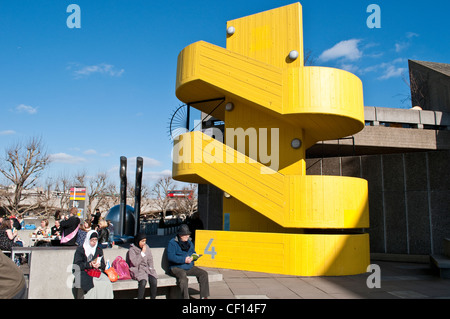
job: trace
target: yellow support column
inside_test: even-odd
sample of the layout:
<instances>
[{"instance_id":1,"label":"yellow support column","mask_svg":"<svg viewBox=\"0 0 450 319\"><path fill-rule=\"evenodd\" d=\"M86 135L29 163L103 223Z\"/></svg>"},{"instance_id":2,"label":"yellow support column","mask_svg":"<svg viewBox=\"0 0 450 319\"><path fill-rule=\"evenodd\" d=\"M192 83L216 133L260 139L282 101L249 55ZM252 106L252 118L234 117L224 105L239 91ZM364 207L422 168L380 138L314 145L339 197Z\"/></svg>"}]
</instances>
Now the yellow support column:
<instances>
[{"instance_id":1,"label":"yellow support column","mask_svg":"<svg viewBox=\"0 0 450 319\"><path fill-rule=\"evenodd\" d=\"M196 238L197 251L206 255L198 261L198 265L309 276L330 275L346 275L364 272L369 262L369 235L356 231L369 227L367 181L356 178L333 176L306 176L305 150L320 140L336 139L357 133L364 127L364 112L362 83L355 75L342 70L319 67L304 67L303 60L302 6L297 3L227 22L227 49L201 41L188 46L179 54L176 87L176 97L187 103L210 99L224 98L224 102L214 109L209 103L191 105L225 122L224 144L199 132L182 134L174 144L173 177L181 181L215 184L231 196L223 201L224 218L227 222L226 231L199 231Z\"/></svg>"}]
</instances>

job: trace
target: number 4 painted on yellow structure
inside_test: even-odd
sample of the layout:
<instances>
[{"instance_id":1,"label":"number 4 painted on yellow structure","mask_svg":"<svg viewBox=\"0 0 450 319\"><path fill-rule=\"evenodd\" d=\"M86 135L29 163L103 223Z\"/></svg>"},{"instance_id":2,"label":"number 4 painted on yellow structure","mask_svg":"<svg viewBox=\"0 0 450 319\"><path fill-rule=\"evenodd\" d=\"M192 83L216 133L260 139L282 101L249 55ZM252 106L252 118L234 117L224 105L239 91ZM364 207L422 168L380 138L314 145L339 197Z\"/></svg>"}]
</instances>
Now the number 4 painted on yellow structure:
<instances>
[{"instance_id":1,"label":"number 4 painted on yellow structure","mask_svg":"<svg viewBox=\"0 0 450 319\"><path fill-rule=\"evenodd\" d=\"M213 238L211 238L208 243L204 251L204 254L207 255L211 255L211 258L214 259L216 254L218 253L215 251L215 247L213 245L211 248L212 241L213 243ZM211 249L211 250L208 249L212 248Z\"/></svg>"}]
</instances>

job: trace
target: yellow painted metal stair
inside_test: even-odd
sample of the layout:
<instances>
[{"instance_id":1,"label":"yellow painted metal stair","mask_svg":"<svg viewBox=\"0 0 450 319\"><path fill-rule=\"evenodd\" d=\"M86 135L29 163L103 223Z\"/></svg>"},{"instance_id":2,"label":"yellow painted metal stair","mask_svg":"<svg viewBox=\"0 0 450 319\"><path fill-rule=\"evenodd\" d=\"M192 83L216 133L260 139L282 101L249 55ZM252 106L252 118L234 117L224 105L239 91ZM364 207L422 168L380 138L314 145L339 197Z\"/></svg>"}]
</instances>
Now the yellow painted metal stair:
<instances>
[{"instance_id":1,"label":"yellow painted metal stair","mask_svg":"<svg viewBox=\"0 0 450 319\"><path fill-rule=\"evenodd\" d=\"M205 42L200 41L186 47L179 55L176 89L176 95L181 101L191 102L225 96L230 100L245 103L248 108L252 108L257 112L267 112L274 120L288 123L295 126L301 126L307 133L309 140L307 147L321 140L335 139L353 134L361 130L364 126L364 114L362 88L362 84L359 78L352 74L343 70L319 67L281 68L253 59L223 48ZM214 111L211 115L225 121L224 105ZM197 106L202 112L209 113L213 110L213 105L205 103ZM350 89L353 94L348 94Z\"/></svg>"},{"instance_id":2,"label":"yellow painted metal stair","mask_svg":"<svg viewBox=\"0 0 450 319\"><path fill-rule=\"evenodd\" d=\"M318 176L290 175L286 176L263 165L199 131L182 134L174 147L173 175L175 179L188 182L212 183L251 208L284 227L301 228L361 228L368 227L367 181L359 178L332 176ZM352 189L358 192L349 197L342 193L347 189Z\"/></svg>"},{"instance_id":3,"label":"yellow painted metal stair","mask_svg":"<svg viewBox=\"0 0 450 319\"><path fill-rule=\"evenodd\" d=\"M212 184L232 196L223 200L223 217L228 224L223 231L196 231L196 251L204 254L197 265L306 276L358 274L365 271L369 261L369 235L363 232L369 225L367 180L338 176L306 176L305 154L307 149L318 141L344 137L359 132L364 126L364 109L362 84L358 77L346 71L321 67L304 67L303 62L302 6L298 2L290 5L228 21L227 49L201 41L189 45L179 54L176 81L176 96L182 101L224 122L223 142L211 138L201 132L192 132L181 135L174 143L172 177L180 181ZM198 101L223 99L222 104ZM250 141L245 147L239 148L239 141Z\"/></svg>"}]
</instances>

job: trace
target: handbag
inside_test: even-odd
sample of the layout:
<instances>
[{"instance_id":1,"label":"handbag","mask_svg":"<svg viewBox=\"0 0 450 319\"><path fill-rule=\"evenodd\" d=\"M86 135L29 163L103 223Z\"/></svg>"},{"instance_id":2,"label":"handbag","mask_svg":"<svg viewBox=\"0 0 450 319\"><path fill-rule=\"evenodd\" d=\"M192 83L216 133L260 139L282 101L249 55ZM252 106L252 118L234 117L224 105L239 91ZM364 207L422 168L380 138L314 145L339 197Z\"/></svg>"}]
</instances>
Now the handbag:
<instances>
[{"instance_id":1,"label":"handbag","mask_svg":"<svg viewBox=\"0 0 450 319\"><path fill-rule=\"evenodd\" d=\"M98 278L99 276L100 278L101 273L102 272L98 269L85 269L85 270L89 276Z\"/></svg>"},{"instance_id":2,"label":"handbag","mask_svg":"<svg viewBox=\"0 0 450 319\"><path fill-rule=\"evenodd\" d=\"M111 282L116 282L118 279L118 275L116 271L113 267L111 267L109 268L104 271L107 275Z\"/></svg>"},{"instance_id":3,"label":"handbag","mask_svg":"<svg viewBox=\"0 0 450 319\"><path fill-rule=\"evenodd\" d=\"M120 256L117 256L114 260L112 264L112 266L116 271L118 275L118 280L123 280L132 279L130 274L129 267L125 260Z\"/></svg>"}]
</instances>

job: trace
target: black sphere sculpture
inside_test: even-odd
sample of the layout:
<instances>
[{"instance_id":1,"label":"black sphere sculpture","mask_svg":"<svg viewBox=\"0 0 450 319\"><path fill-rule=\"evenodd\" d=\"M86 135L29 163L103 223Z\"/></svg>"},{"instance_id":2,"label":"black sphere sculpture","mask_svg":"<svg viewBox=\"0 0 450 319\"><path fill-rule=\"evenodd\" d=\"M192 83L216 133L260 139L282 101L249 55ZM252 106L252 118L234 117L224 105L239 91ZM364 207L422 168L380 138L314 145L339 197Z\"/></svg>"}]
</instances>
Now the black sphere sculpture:
<instances>
[{"instance_id":1,"label":"black sphere sculpture","mask_svg":"<svg viewBox=\"0 0 450 319\"><path fill-rule=\"evenodd\" d=\"M114 235L117 236L121 234L121 228L122 226L124 231L123 236L134 236L135 219L134 212L134 208L126 204L126 210L124 222L123 226L120 219L120 205L116 205L111 208L106 215L105 219L111 221L114 227Z\"/></svg>"}]
</instances>

